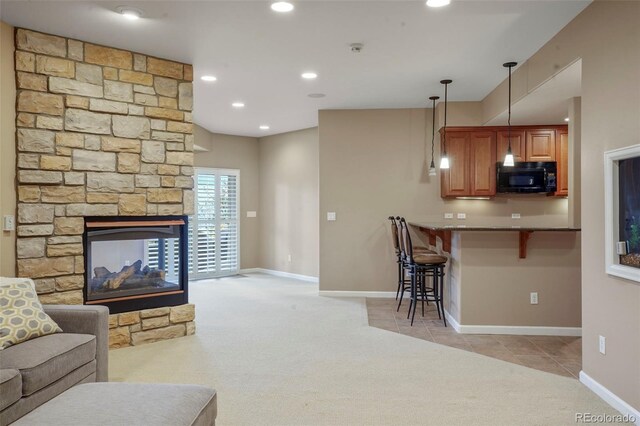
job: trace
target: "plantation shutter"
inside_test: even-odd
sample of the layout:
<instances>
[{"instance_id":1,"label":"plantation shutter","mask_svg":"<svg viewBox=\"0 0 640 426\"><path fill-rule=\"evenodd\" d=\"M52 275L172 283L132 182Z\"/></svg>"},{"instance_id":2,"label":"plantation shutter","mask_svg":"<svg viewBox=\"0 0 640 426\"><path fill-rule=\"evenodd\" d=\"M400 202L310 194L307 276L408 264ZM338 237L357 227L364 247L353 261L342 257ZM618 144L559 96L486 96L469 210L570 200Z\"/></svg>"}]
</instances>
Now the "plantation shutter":
<instances>
[{"instance_id":1,"label":"plantation shutter","mask_svg":"<svg viewBox=\"0 0 640 426\"><path fill-rule=\"evenodd\" d=\"M219 219L219 242L218 246L220 250L219 269L221 273L235 273L238 269L238 180L237 173L230 173L226 172L219 175L219 198L220 202Z\"/></svg>"},{"instance_id":2,"label":"plantation shutter","mask_svg":"<svg viewBox=\"0 0 640 426\"><path fill-rule=\"evenodd\" d=\"M216 231L215 227L216 219L216 206L217 202L216 191L216 174L202 170L197 170L195 177L195 198L196 202L195 211L195 215L192 221L195 230L194 253L194 269L193 273L194 277L203 277L216 272Z\"/></svg>"},{"instance_id":3,"label":"plantation shutter","mask_svg":"<svg viewBox=\"0 0 640 426\"><path fill-rule=\"evenodd\" d=\"M190 221L191 251L189 258L191 278L197 279L236 274L239 269L239 231L238 227L239 195L239 171L223 169L202 169L198 168L195 172L194 180L195 202L195 214Z\"/></svg>"}]
</instances>

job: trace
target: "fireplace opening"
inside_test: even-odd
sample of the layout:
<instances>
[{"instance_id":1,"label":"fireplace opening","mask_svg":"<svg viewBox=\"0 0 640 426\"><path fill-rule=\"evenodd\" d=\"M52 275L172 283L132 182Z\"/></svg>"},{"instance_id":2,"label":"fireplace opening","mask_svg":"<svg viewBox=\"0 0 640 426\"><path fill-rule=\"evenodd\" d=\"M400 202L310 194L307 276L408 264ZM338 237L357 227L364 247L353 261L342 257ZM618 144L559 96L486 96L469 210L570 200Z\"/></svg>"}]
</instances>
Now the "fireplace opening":
<instances>
[{"instance_id":1,"label":"fireplace opening","mask_svg":"<svg viewBox=\"0 0 640 426\"><path fill-rule=\"evenodd\" d=\"M115 313L166 306L172 306L188 303L187 248L187 216L163 216L161 217L93 217L85 219L85 304L99 304L109 306L111 312Z\"/></svg>"}]
</instances>

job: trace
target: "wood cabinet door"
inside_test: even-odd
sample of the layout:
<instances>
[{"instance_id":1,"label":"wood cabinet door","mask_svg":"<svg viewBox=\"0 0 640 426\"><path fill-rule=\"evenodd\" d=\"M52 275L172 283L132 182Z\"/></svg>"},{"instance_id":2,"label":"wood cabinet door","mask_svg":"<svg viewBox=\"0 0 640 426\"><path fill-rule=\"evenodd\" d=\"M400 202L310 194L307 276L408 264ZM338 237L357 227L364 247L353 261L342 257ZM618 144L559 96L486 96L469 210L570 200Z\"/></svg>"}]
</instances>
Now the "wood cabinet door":
<instances>
[{"instance_id":1,"label":"wood cabinet door","mask_svg":"<svg viewBox=\"0 0 640 426\"><path fill-rule=\"evenodd\" d=\"M511 130L511 147L515 162L521 162L526 161L526 144L525 131L519 130ZM503 161L507 152L509 143L509 131L499 131L497 134L497 161Z\"/></svg>"},{"instance_id":2,"label":"wood cabinet door","mask_svg":"<svg viewBox=\"0 0 640 426\"><path fill-rule=\"evenodd\" d=\"M490 132L471 132L469 138L470 160L469 177L470 175L470 195L475 196L493 196L496 192L496 132L488 131Z\"/></svg>"},{"instance_id":3,"label":"wood cabinet door","mask_svg":"<svg viewBox=\"0 0 640 426\"><path fill-rule=\"evenodd\" d=\"M544 162L549 161L556 161L556 145L555 130L538 129L540 130L526 130L526 161Z\"/></svg>"},{"instance_id":4,"label":"wood cabinet door","mask_svg":"<svg viewBox=\"0 0 640 426\"><path fill-rule=\"evenodd\" d=\"M446 137L446 152L448 156L450 164L450 169L441 169L441 197L445 197L466 196L470 195L469 162L469 132L447 132Z\"/></svg>"},{"instance_id":5,"label":"wood cabinet door","mask_svg":"<svg viewBox=\"0 0 640 426\"><path fill-rule=\"evenodd\" d=\"M557 173L557 190L555 194L557 196L568 196L569 190L569 143L568 132L567 128L562 130L557 130L556 141L557 146L556 149Z\"/></svg>"}]
</instances>

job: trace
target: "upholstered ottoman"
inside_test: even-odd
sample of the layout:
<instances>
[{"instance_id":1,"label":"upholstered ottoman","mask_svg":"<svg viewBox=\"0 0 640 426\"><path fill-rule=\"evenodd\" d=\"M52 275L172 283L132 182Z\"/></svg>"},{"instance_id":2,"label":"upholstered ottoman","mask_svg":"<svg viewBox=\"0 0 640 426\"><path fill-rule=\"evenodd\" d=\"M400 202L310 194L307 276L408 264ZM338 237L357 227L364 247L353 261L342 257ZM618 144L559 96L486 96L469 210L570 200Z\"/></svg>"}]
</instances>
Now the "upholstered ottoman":
<instances>
[{"instance_id":1,"label":"upholstered ottoman","mask_svg":"<svg viewBox=\"0 0 640 426\"><path fill-rule=\"evenodd\" d=\"M14 425L75 425L79 426L102 425L162 425L173 426L190 425L205 426L214 425L217 414L217 403L215 390L207 387L194 385L158 384L140 384L111 382L82 384L71 388L18 420Z\"/></svg>"}]
</instances>

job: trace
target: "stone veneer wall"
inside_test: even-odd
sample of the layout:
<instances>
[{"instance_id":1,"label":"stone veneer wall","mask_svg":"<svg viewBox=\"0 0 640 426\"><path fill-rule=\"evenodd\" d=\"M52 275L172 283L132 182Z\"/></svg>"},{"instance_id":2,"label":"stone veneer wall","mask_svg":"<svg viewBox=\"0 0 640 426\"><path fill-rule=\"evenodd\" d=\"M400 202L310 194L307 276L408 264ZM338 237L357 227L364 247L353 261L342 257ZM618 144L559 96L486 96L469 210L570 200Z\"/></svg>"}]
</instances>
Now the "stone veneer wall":
<instances>
[{"instance_id":1,"label":"stone veneer wall","mask_svg":"<svg viewBox=\"0 0 640 426\"><path fill-rule=\"evenodd\" d=\"M17 264L18 276L34 278L41 301L46 304L83 304L84 268L82 236L84 229L84 216L179 215L193 213L193 177L192 66L135 53L17 28L15 60L17 88ZM114 346L133 344L194 333L194 305L157 309L111 316L111 341Z\"/></svg>"},{"instance_id":2,"label":"stone veneer wall","mask_svg":"<svg viewBox=\"0 0 640 426\"><path fill-rule=\"evenodd\" d=\"M117 348L148 343L195 334L195 307L192 303L179 306L158 308L111 315L109 319L109 342L110 348Z\"/></svg>"}]
</instances>

